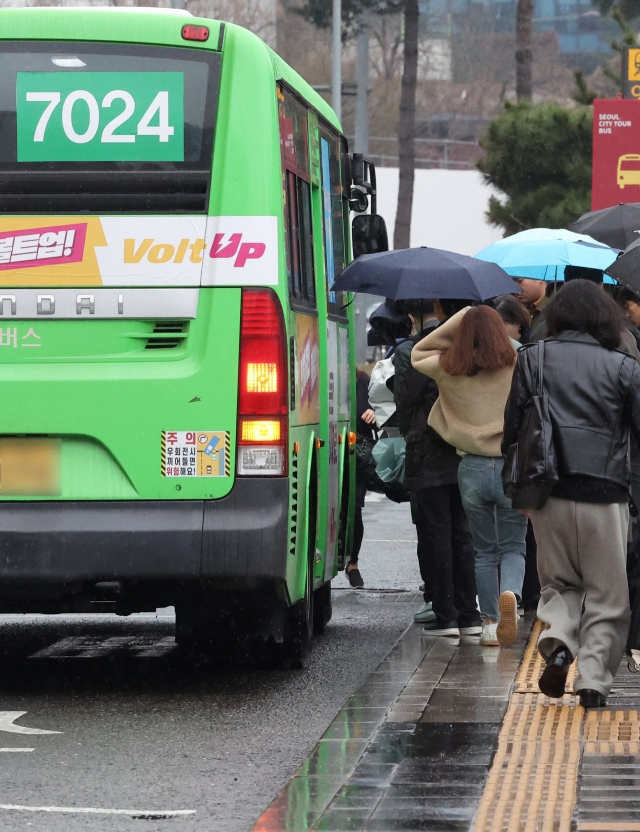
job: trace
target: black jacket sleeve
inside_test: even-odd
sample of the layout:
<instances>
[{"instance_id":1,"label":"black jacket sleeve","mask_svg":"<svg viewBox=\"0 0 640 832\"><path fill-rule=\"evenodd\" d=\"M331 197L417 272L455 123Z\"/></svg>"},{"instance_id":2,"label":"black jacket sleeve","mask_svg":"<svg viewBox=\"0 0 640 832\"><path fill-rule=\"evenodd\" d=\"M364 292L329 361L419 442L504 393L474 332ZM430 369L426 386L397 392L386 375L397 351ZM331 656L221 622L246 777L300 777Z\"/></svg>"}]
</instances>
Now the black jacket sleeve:
<instances>
[{"instance_id":1,"label":"black jacket sleeve","mask_svg":"<svg viewBox=\"0 0 640 832\"><path fill-rule=\"evenodd\" d=\"M423 403L427 389L431 380L410 365L403 374L400 380L396 379L394 391L394 397L396 404L405 409L411 409Z\"/></svg>"},{"instance_id":2,"label":"black jacket sleeve","mask_svg":"<svg viewBox=\"0 0 640 832\"><path fill-rule=\"evenodd\" d=\"M629 391L627 399L626 414L629 421L629 427L632 434L637 443L640 444L640 366L636 360L632 359L631 361L625 360L625 364L632 364L629 383Z\"/></svg>"},{"instance_id":3,"label":"black jacket sleeve","mask_svg":"<svg viewBox=\"0 0 640 832\"><path fill-rule=\"evenodd\" d=\"M503 456L507 455L509 449L517 440L522 424L525 408L532 394L530 383L531 374L529 365L531 356L531 349L524 349L519 352L512 380L512 385L505 409L504 422L504 431L501 449Z\"/></svg>"}]
</instances>

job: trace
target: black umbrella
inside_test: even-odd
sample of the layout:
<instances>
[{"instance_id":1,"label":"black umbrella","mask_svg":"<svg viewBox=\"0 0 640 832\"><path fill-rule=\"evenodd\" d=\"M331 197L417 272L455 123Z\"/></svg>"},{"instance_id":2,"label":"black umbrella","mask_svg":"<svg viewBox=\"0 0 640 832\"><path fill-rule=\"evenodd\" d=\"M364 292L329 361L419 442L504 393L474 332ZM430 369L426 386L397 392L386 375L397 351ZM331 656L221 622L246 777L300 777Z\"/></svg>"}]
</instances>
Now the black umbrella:
<instances>
[{"instance_id":1,"label":"black umbrella","mask_svg":"<svg viewBox=\"0 0 640 832\"><path fill-rule=\"evenodd\" d=\"M640 203L622 203L605 209L586 213L567 228L575 233L588 234L596 240L617 249L624 249L634 242L640 239Z\"/></svg>"},{"instance_id":2,"label":"black umbrella","mask_svg":"<svg viewBox=\"0 0 640 832\"><path fill-rule=\"evenodd\" d=\"M452 298L482 301L500 295L520 292L517 285L498 265L448 251L422 247L360 256L342 271L334 283L332 290L370 293L394 299L433 298Z\"/></svg>"},{"instance_id":3,"label":"black umbrella","mask_svg":"<svg viewBox=\"0 0 640 832\"><path fill-rule=\"evenodd\" d=\"M637 240L625 249L625 251L604 271L620 283L628 287L635 293L640 295L640 240Z\"/></svg>"}]
</instances>

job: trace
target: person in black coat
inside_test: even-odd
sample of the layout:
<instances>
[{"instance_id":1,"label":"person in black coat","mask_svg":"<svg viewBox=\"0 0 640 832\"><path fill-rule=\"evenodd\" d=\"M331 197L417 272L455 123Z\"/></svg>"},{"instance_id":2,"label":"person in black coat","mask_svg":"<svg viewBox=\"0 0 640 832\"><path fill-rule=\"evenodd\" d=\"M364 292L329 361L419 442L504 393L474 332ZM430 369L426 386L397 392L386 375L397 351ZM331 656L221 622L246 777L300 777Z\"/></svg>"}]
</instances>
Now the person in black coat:
<instances>
[{"instance_id":1,"label":"person in black coat","mask_svg":"<svg viewBox=\"0 0 640 832\"><path fill-rule=\"evenodd\" d=\"M397 349L394 358L396 372L394 392L400 429L406 440L405 473L404 485L412 493L412 509L418 537L418 557L425 586L425 603L431 600L434 619L425 623L424 632L437 635L481 634L482 627L476 604L475 557L469 527L460 496L457 471L460 458L453 447L444 441L427 423L429 414L438 397L437 383L411 366L411 348L435 327L430 325ZM468 300L443 300L435 302L435 315L442 322L469 304Z\"/></svg>"},{"instance_id":2,"label":"person in black coat","mask_svg":"<svg viewBox=\"0 0 640 832\"><path fill-rule=\"evenodd\" d=\"M354 530L353 544L350 558L345 568L345 572L350 584L354 588L364 588L364 582L359 569L358 560L364 533L362 511L364 507L367 488L367 478L366 471L356 469L356 480ZM369 377L364 371L356 370L356 408L357 420L356 431L358 436L367 439L374 439L375 413L370 407L368 398Z\"/></svg>"},{"instance_id":3,"label":"person in black coat","mask_svg":"<svg viewBox=\"0 0 640 832\"><path fill-rule=\"evenodd\" d=\"M576 655L578 670L574 686L583 707L604 706L625 648L630 616L626 569L626 548L629 524L629 495L631 482L628 450L630 432L640 440L640 364L621 347L622 323L620 310L601 288L590 281L575 280L568 283L553 298L546 310L547 336L544 349L543 390L547 396L560 479L542 508L529 511L538 546L538 567L542 590L537 616L546 624L537 646L547 665L538 683L541 691L552 698L563 696L568 668ZM505 413L503 455L517 441L526 410L539 381L538 348L533 344L520 350Z\"/></svg>"}]
</instances>

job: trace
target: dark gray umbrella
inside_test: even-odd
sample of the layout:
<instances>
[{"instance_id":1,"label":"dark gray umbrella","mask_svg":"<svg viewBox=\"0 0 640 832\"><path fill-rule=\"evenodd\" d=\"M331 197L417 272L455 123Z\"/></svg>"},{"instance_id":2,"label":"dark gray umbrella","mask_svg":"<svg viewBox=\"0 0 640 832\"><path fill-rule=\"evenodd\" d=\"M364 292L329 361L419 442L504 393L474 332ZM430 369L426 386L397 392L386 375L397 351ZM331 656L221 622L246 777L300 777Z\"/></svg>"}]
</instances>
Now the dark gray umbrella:
<instances>
[{"instance_id":1,"label":"dark gray umbrella","mask_svg":"<svg viewBox=\"0 0 640 832\"><path fill-rule=\"evenodd\" d=\"M635 293L640 295L640 240L637 240L625 249L625 251L604 271L623 285L629 288Z\"/></svg>"},{"instance_id":2,"label":"dark gray umbrella","mask_svg":"<svg viewBox=\"0 0 640 832\"><path fill-rule=\"evenodd\" d=\"M500 295L520 292L517 284L496 264L447 251L423 247L360 256L342 271L331 290L359 292L381 295L394 299L433 298L452 298L482 301Z\"/></svg>"},{"instance_id":3,"label":"dark gray umbrella","mask_svg":"<svg viewBox=\"0 0 640 832\"><path fill-rule=\"evenodd\" d=\"M588 234L596 240L617 249L624 249L634 242L640 239L640 203L620 203L620 204L604 209L587 213L568 226L569 230L583 234Z\"/></svg>"}]
</instances>

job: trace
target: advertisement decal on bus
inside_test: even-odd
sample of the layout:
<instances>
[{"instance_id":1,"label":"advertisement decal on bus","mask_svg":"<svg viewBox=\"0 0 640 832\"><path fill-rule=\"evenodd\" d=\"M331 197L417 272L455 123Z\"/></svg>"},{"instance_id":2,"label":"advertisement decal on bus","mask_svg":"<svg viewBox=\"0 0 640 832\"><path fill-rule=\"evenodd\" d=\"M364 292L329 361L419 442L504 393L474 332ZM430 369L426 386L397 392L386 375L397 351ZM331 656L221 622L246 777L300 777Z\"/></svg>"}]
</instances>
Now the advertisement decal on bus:
<instances>
[{"instance_id":1,"label":"advertisement decal on bus","mask_svg":"<svg viewBox=\"0 0 640 832\"><path fill-rule=\"evenodd\" d=\"M193 286L206 285L234 286L255 285L278 285L277 221L275 217L207 217L194 216L148 216L56 217L48 216L0 217L0 286Z\"/></svg>"}]
</instances>

